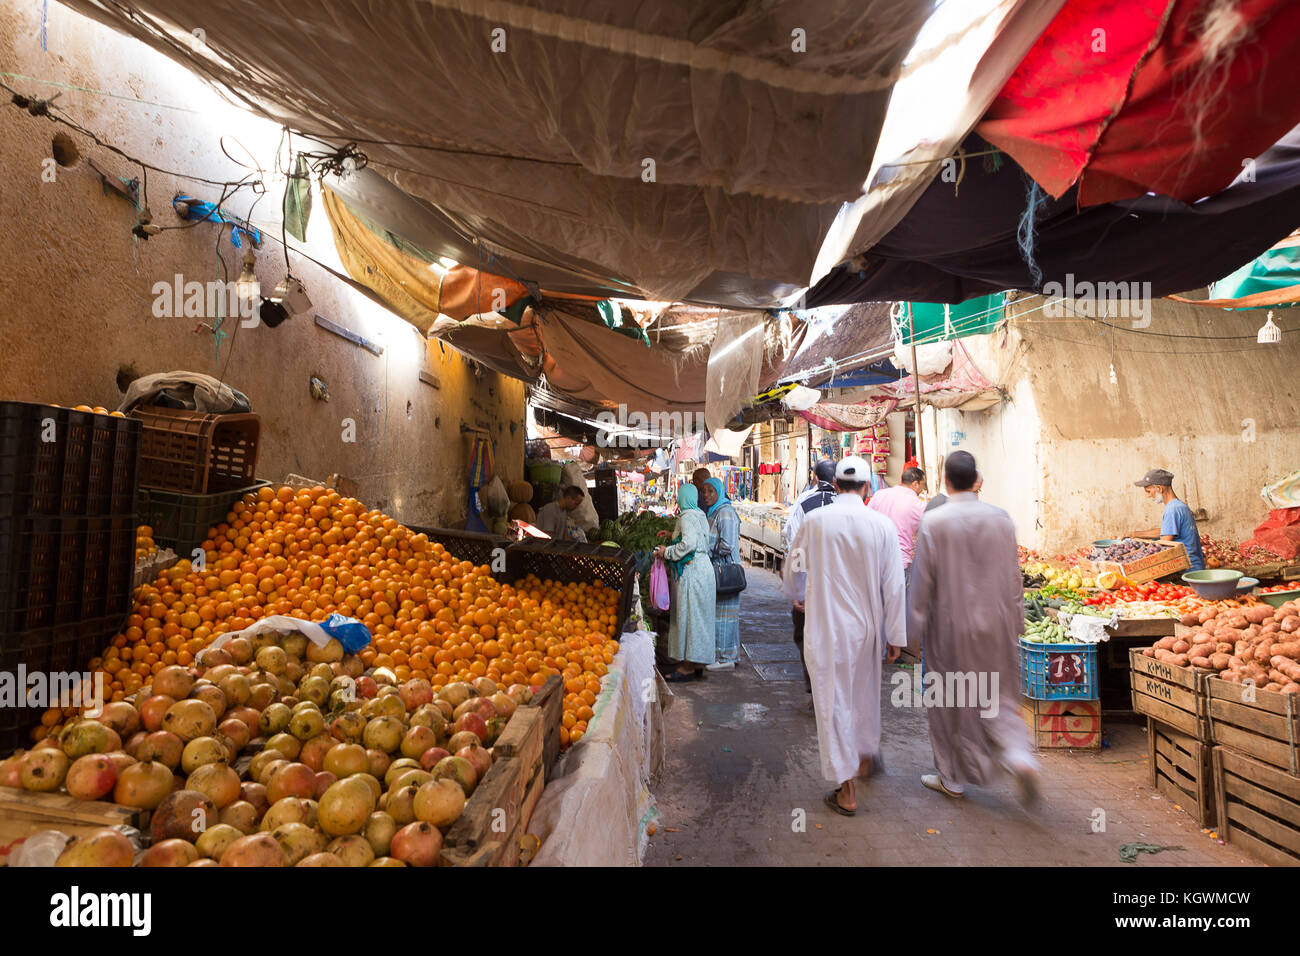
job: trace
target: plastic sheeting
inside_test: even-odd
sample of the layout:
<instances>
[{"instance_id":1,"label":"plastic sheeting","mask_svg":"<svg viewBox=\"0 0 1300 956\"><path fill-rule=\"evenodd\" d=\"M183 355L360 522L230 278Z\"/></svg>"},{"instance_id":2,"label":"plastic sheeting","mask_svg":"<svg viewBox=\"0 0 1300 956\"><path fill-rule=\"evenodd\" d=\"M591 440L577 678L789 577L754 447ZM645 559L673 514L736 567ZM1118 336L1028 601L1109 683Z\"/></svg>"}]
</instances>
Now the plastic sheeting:
<instances>
[{"instance_id":1,"label":"plastic sheeting","mask_svg":"<svg viewBox=\"0 0 1300 956\"><path fill-rule=\"evenodd\" d=\"M724 430L736 415L759 390L759 377L763 356L765 317L760 313L736 313L719 320L717 333L710 345L707 364L705 421L710 431L715 433Z\"/></svg>"},{"instance_id":2,"label":"plastic sheeting","mask_svg":"<svg viewBox=\"0 0 1300 956\"><path fill-rule=\"evenodd\" d=\"M644 631L620 635L620 649L605 680L586 734L557 762L554 779L547 781L529 827L543 842L531 866L635 866L641 863L647 841L647 827L658 817L649 788L650 777L662 762L664 747L660 686L654 667L654 634Z\"/></svg>"}]
</instances>

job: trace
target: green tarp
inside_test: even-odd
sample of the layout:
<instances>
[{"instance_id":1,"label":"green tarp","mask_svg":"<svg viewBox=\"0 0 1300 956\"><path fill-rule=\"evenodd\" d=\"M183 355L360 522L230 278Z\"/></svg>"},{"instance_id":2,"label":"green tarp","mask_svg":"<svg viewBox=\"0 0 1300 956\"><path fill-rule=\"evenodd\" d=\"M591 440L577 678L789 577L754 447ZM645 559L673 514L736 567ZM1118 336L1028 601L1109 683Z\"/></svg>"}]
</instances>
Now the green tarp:
<instances>
[{"instance_id":1,"label":"green tarp","mask_svg":"<svg viewBox=\"0 0 1300 956\"><path fill-rule=\"evenodd\" d=\"M1005 315L1005 298L1001 293L971 299L956 305L908 302L903 317L898 320L904 344L912 344L914 330L916 345L990 332Z\"/></svg>"}]
</instances>

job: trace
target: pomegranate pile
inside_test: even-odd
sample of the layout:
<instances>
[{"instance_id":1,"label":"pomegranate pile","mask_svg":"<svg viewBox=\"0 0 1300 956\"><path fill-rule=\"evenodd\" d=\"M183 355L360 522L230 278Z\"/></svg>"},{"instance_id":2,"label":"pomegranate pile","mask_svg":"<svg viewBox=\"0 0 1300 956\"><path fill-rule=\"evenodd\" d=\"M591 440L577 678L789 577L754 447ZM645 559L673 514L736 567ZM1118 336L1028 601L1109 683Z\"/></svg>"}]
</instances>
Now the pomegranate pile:
<instances>
[{"instance_id":1,"label":"pomegranate pile","mask_svg":"<svg viewBox=\"0 0 1300 956\"><path fill-rule=\"evenodd\" d=\"M140 866L435 866L439 861L443 839L492 763L491 748L516 708L531 701L532 689L520 683L503 689L487 675L435 687L422 677L400 681L389 668L369 668L333 638L321 647L300 633L270 632L250 637L239 634L201 653L195 667L165 666L131 699L107 703L96 718L75 717L35 746L0 763L0 785L41 792L66 791L70 796L152 811L149 828L152 842L139 861ZM128 838L107 828L72 841L57 860L59 866L131 866L135 855Z\"/></svg>"}]
</instances>

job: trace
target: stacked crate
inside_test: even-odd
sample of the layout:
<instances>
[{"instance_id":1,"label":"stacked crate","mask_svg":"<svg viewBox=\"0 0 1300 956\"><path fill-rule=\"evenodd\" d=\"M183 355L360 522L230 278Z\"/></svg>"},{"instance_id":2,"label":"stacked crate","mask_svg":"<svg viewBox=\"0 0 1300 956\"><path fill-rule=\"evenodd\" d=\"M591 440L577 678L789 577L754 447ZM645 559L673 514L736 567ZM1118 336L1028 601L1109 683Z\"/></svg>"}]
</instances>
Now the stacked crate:
<instances>
[{"instance_id":1,"label":"stacked crate","mask_svg":"<svg viewBox=\"0 0 1300 956\"><path fill-rule=\"evenodd\" d=\"M141 425L129 419L33 403L0 402L0 672L21 673L80 672L120 627L131 606L135 545L135 498L138 478ZM27 742L27 731L39 718L41 707L0 706L0 753Z\"/></svg>"}]
</instances>

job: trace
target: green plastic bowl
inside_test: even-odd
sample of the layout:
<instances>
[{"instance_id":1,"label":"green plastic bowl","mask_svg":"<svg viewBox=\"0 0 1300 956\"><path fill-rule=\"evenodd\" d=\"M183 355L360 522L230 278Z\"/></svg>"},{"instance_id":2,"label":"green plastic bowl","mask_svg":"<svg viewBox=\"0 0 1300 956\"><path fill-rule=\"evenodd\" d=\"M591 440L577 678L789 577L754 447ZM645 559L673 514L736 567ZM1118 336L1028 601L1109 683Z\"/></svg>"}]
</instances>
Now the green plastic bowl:
<instances>
[{"instance_id":1,"label":"green plastic bowl","mask_svg":"<svg viewBox=\"0 0 1300 956\"><path fill-rule=\"evenodd\" d=\"M1111 539L1101 539L1093 542L1093 546L1101 548L1109 547L1121 543L1119 540Z\"/></svg>"},{"instance_id":2,"label":"green plastic bowl","mask_svg":"<svg viewBox=\"0 0 1300 956\"><path fill-rule=\"evenodd\" d=\"M1238 593L1238 583L1243 576L1241 571L1227 569L1208 569L1188 572L1182 575L1182 581L1193 589L1199 596L1208 600L1219 600L1231 598Z\"/></svg>"},{"instance_id":3,"label":"green plastic bowl","mask_svg":"<svg viewBox=\"0 0 1300 956\"><path fill-rule=\"evenodd\" d=\"M1266 603L1276 608L1291 600L1300 599L1300 585L1291 590L1266 593L1262 593L1255 595Z\"/></svg>"}]
</instances>

